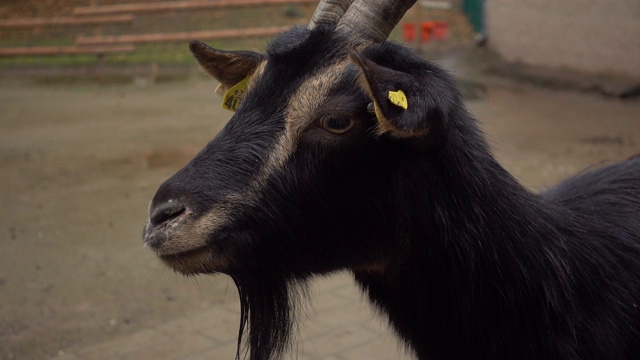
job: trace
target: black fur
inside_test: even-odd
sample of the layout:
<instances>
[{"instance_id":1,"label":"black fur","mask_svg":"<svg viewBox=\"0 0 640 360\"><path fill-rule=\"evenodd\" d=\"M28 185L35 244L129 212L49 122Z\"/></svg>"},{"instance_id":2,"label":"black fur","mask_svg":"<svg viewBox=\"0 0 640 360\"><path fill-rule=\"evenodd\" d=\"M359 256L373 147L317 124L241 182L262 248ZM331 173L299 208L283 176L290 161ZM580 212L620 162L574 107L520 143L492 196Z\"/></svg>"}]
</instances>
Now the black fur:
<instances>
[{"instance_id":1,"label":"black fur","mask_svg":"<svg viewBox=\"0 0 640 360\"><path fill-rule=\"evenodd\" d=\"M356 127L342 136L331 135L315 124L306 129L290 159L267 179L257 202L233 213L231 221L210 237L211 255L230 259L231 266L219 270L232 276L238 287L242 304L241 335L248 324L251 360L277 359L288 346L295 306L305 292L303 284L313 276L348 269L374 305L387 315L393 328L420 359L640 359L640 158L582 173L539 195L526 190L495 161L474 119L467 112L453 79L444 71L395 44L387 42L370 46L359 54L388 73L398 72L399 77L379 76L375 89L408 85L409 111L389 119L400 123L399 128L430 129L427 134L418 138L399 138L388 134L376 135L377 119L367 111L370 95L357 84L361 69L354 65L346 69L340 82L318 115L355 118ZM154 207L178 195L189 200L201 215L229 192L243 192L284 130L283 118L286 102L308 76L347 56L347 45L328 28L320 27L312 32L298 27L275 40L267 52L269 60L264 75L225 129L189 164L162 186L154 200Z\"/></svg>"}]
</instances>

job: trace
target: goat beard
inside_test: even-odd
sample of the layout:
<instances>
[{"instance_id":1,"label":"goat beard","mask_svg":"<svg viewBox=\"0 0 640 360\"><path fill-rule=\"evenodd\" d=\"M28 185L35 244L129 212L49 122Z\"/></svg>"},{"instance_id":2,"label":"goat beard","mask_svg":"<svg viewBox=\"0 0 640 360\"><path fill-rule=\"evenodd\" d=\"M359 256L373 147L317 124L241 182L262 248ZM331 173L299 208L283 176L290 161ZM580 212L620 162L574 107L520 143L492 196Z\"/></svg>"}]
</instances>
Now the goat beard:
<instances>
[{"instance_id":1,"label":"goat beard","mask_svg":"<svg viewBox=\"0 0 640 360\"><path fill-rule=\"evenodd\" d=\"M250 360L268 360L281 358L282 354L289 350L293 325L302 300L308 297L307 280L294 278L285 272L277 271L266 271L260 268L260 271L246 271L230 274L238 290L241 308L241 313L236 356L237 360L245 358L248 352ZM244 334L248 335L248 348L243 348L243 338Z\"/></svg>"}]
</instances>

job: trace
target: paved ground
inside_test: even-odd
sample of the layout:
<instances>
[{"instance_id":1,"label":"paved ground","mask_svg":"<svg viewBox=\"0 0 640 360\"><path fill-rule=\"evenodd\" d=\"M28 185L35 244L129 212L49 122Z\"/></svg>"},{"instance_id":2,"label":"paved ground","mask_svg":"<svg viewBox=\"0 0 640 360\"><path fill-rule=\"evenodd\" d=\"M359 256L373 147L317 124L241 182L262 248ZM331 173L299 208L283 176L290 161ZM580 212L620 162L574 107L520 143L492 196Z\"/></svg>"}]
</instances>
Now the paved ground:
<instances>
[{"instance_id":1,"label":"paved ground","mask_svg":"<svg viewBox=\"0 0 640 360\"><path fill-rule=\"evenodd\" d=\"M229 114L220 109L210 81L195 80L143 87L130 85L40 85L0 79L0 259L0 359L233 359L239 314L235 288L226 276L185 279L168 271L139 242L148 202L159 184L181 166L223 126ZM500 161L530 188L539 189L592 164L625 158L640 151L640 103L604 99L595 95L561 92L503 84L484 88L485 100L470 102L470 109L482 122ZM305 310L297 344L289 357L303 359L409 359L380 318L364 303L346 275L340 274L316 282L313 303Z\"/></svg>"}]
</instances>

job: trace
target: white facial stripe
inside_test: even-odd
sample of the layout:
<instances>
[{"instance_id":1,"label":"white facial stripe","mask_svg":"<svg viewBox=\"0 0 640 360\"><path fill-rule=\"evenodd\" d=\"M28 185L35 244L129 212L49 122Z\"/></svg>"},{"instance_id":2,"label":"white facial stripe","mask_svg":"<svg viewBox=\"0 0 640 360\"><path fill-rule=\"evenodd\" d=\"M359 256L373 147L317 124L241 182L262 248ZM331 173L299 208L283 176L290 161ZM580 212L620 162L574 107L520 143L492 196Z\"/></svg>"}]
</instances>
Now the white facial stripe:
<instances>
[{"instance_id":1,"label":"white facial stripe","mask_svg":"<svg viewBox=\"0 0 640 360\"><path fill-rule=\"evenodd\" d=\"M300 86L299 88L289 101L286 108L285 119L285 130L275 146L261 172L260 181L264 183L270 175L279 168L281 168L286 161L294 152L298 141L302 133L310 123L316 119L319 108L326 100L330 91L336 86L349 62L345 60L330 67L323 69L321 73L315 74Z\"/></svg>"},{"instance_id":2,"label":"white facial stripe","mask_svg":"<svg viewBox=\"0 0 640 360\"><path fill-rule=\"evenodd\" d=\"M222 208L216 206L197 222L202 223L198 232L203 236L211 235L216 229L225 224L229 217L228 212L244 208L248 205L257 203L271 174L281 168L294 151L299 138L309 123L315 120L319 107L323 104L332 88L336 86L349 61L346 60L335 65L325 69L320 73L313 76L304 83L300 87L289 101L286 108L285 121L285 130L273 148L258 176L251 181L245 193L224 199L226 206ZM251 81L255 81L265 69L265 61L258 68Z\"/></svg>"}]
</instances>

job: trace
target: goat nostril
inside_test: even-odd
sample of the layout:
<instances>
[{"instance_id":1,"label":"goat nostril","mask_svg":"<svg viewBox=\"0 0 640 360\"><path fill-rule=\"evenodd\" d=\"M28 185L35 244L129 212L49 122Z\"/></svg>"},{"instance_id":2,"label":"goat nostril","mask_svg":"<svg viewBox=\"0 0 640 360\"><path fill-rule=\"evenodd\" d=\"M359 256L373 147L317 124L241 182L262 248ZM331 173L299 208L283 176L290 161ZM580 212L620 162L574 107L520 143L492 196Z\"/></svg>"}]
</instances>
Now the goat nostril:
<instances>
[{"instance_id":1,"label":"goat nostril","mask_svg":"<svg viewBox=\"0 0 640 360\"><path fill-rule=\"evenodd\" d=\"M185 212L186 210L185 206L176 202L168 202L163 204L162 204L156 208L153 214L150 218L150 222L152 226L157 226L176 218Z\"/></svg>"}]
</instances>

